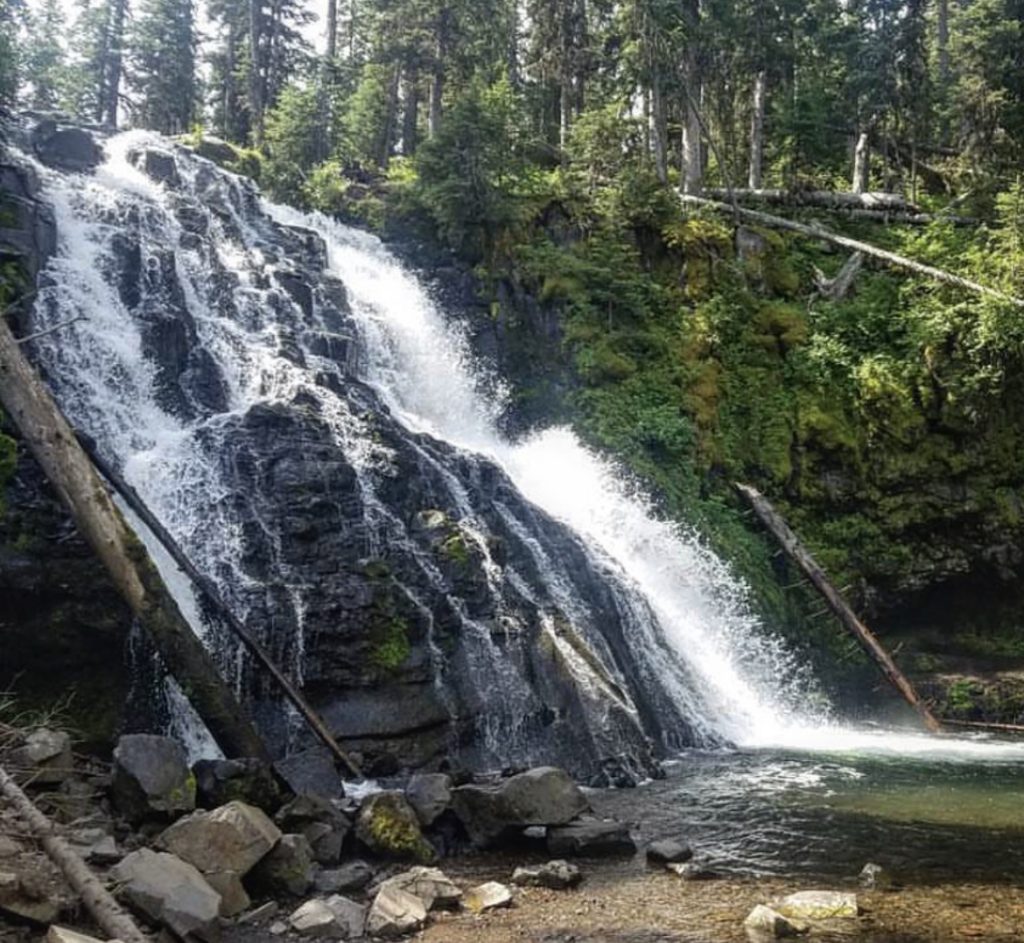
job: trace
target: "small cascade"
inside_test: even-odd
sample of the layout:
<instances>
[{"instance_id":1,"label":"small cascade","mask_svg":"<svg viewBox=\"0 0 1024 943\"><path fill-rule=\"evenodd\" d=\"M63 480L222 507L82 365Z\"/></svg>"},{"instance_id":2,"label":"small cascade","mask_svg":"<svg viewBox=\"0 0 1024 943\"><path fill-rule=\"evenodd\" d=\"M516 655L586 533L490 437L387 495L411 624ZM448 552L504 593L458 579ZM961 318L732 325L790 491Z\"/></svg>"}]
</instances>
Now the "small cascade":
<instances>
[{"instance_id":1,"label":"small cascade","mask_svg":"<svg viewBox=\"0 0 1024 943\"><path fill-rule=\"evenodd\" d=\"M658 517L640 491L565 428L547 429L515 443L499 434L502 388L474 363L460 328L376 238L331 220L263 202L253 185L152 134L128 132L104 140L106 159L93 175L67 174L35 164L56 220L59 246L42 276L33 329L81 319L32 343L32 351L69 419L97 443L201 570L215 580L229 605L303 689L340 737L373 761L420 765L445 754L480 767L555 762L598 783L630 782L653 772L655 758L689 745L771 742L802 724L808 681L783 646L756 622L742 586L696 535ZM230 638L207 617L169 561L156 557L172 588L279 754L306 749L306 735Z\"/></svg>"}]
</instances>

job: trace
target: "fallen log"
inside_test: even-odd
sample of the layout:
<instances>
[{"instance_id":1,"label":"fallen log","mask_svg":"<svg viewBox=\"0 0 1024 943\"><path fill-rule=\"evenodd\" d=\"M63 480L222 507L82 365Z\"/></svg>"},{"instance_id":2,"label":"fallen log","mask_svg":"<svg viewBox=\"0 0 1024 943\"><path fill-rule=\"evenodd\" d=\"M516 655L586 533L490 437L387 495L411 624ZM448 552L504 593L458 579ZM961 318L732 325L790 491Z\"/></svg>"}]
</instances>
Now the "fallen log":
<instances>
[{"instance_id":1,"label":"fallen log","mask_svg":"<svg viewBox=\"0 0 1024 943\"><path fill-rule=\"evenodd\" d=\"M777 205L800 206L815 206L831 209L889 210L913 213L920 212L917 207L898 194L879 191L859 193L841 191L769 189L739 189L727 190L718 188L703 191L710 198L725 201L732 199L739 201L760 202Z\"/></svg>"},{"instance_id":2,"label":"fallen log","mask_svg":"<svg viewBox=\"0 0 1024 943\"><path fill-rule=\"evenodd\" d=\"M6 771L0 766L0 794L29 829L33 837L59 869L75 892L80 896L85 907L101 929L113 940L119 940L123 943L150 943L131 917L125 912L85 862L55 830L49 819L40 811Z\"/></svg>"},{"instance_id":3,"label":"fallen log","mask_svg":"<svg viewBox=\"0 0 1024 943\"><path fill-rule=\"evenodd\" d=\"M998 732L1024 735L1024 725L1004 723L979 721L968 721L945 718L941 718L941 723L946 726L950 726L974 729L990 730Z\"/></svg>"},{"instance_id":4,"label":"fallen log","mask_svg":"<svg viewBox=\"0 0 1024 943\"><path fill-rule=\"evenodd\" d=\"M768 500L753 487L735 482L734 487L748 501L758 517L825 600L830 608L847 630L851 632L862 648L875 662L884 676L919 715L927 730L939 733L941 725L873 633L856 615L828 579L824 572Z\"/></svg>"},{"instance_id":5,"label":"fallen log","mask_svg":"<svg viewBox=\"0 0 1024 943\"><path fill-rule=\"evenodd\" d=\"M852 286L857 274L860 270L863 262L863 253L857 252L850 256L843 265L835 277L831 279L827 278L821 270L815 266L813 273L816 289L822 297L833 302L842 300L848 293Z\"/></svg>"},{"instance_id":6,"label":"fallen log","mask_svg":"<svg viewBox=\"0 0 1024 943\"><path fill-rule=\"evenodd\" d=\"M809 238L821 240L880 259L892 265L943 283L951 285L1024 308L1024 300L1001 291L949 272L930 266L862 241L832 233L824 228L812 226L770 214L741 207L729 205L715 200L677 192L678 199L685 205L700 206L737 217L754 221L773 228L791 231Z\"/></svg>"},{"instance_id":7,"label":"fallen log","mask_svg":"<svg viewBox=\"0 0 1024 943\"><path fill-rule=\"evenodd\" d=\"M265 650L230 609L212 580L197 569L178 543L149 509L135 489L105 461L92 444L84 437L80 437L81 444L103 476L164 547L174 562L207 599L227 626L253 656L268 672L302 716L313 732L349 773L359 779L363 779L361 769L340 746L323 720Z\"/></svg>"},{"instance_id":8,"label":"fallen log","mask_svg":"<svg viewBox=\"0 0 1024 943\"><path fill-rule=\"evenodd\" d=\"M255 757L270 762L269 754L230 687L221 679L210 656L185 619L141 543L133 534L54 400L25 357L5 321L0 318L0 402L14 422L27 445L72 516L80 533L89 543L109 573L114 584L154 644L170 673L174 676L221 749L230 757Z\"/></svg>"}]
</instances>

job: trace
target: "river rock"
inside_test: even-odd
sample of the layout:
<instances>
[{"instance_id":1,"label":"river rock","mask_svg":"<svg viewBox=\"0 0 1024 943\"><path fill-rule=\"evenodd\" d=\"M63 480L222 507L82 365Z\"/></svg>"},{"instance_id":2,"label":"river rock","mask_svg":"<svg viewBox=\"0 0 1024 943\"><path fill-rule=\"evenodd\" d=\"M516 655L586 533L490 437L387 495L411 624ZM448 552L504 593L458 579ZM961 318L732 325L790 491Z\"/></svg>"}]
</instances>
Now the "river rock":
<instances>
[{"instance_id":1,"label":"river rock","mask_svg":"<svg viewBox=\"0 0 1024 943\"><path fill-rule=\"evenodd\" d=\"M171 854L153 851L143 848L131 853L112 869L111 876L120 886L118 894L134 909L155 922L162 923L180 937L185 938L190 934L207 941L216 941L219 937L220 896L195 867Z\"/></svg>"},{"instance_id":2,"label":"river rock","mask_svg":"<svg viewBox=\"0 0 1024 943\"><path fill-rule=\"evenodd\" d=\"M579 787L565 771L554 767L538 767L511 777L496 786L466 785L452 790L452 808L475 844L484 845L491 843L509 829L522 829L529 826L544 826L563 825L589 809L589 804Z\"/></svg>"},{"instance_id":3,"label":"river rock","mask_svg":"<svg viewBox=\"0 0 1024 943\"><path fill-rule=\"evenodd\" d=\"M415 774L409 781L405 790L406 799L415 811L423 827L430 826L450 806L452 783L451 779L447 774L436 773L434 774Z\"/></svg>"},{"instance_id":4,"label":"river rock","mask_svg":"<svg viewBox=\"0 0 1024 943\"><path fill-rule=\"evenodd\" d=\"M9 871L0 871L0 911L21 919L44 925L53 922L58 918L60 907L56 901L49 899L43 888L36 888L34 884L17 873Z\"/></svg>"},{"instance_id":5,"label":"river rock","mask_svg":"<svg viewBox=\"0 0 1024 943\"><path fill-rule=\"evenodd\" d=\"M117 809L134 823L153 816L168 818L195 809L195 782L190 773L182 746L170 738L146 734L134 734L121 737L114 751L112 794Z\"/></svg>"},{"instance_id":6,"label":"river rock","mask_svg":"<svg viewBox=\"0 0 1024 943\"><path fill-rule=\"evenodd\" d=\"M281 832L262 810L240 801L234 801L210 812L200 811L179 820L163 831L157 840L159 846L193 865L205 873L228 871L244 876L272 850L281 837Z\"/></svg>"},{"instance_id":7,"label":"river rock","mask_svg":"<svg viewBox=\"0 0 1024 943\"><path fill-rule=\"evenodd\" d=\"M337 863L341 856L342 847L351 827L350 819L328 799L312 795L303 795L297 797L281 808L274 819L285 832L300 833L306 837L316 861L325 865Z\"/></svg>"},{"instance_id":8,"label":"river rock","mask_svg":"<svg viewBox=\"0 0 1024 943\"><path fill-rule=\"evenodd\" d=\"M775 909L787 917L799 920L820 920L838 918L856 917L859 913L856 893L827 890L808 890L791 894L774 904Z\"/></svg>"},{"instance_id":9,"label":"river rock","mask_svg":"<svg viewBox=\"0 0 1024 943\"><path fill-rule=\"evenodd\" d=\"M130 154L130 158L135 166L157 183L161 183L173 189L179 188L181 182L173 154L165 149L153 147L148 147L144 149Z\"/></svg>"},{"instance_id":10,"label":"river rock","mask_svg":"<svg viewBox=\"0 0 1024 943\"><path fill-rule=\"evenodd\" d=\"M808 928L805 924L786 916L767 905L756 905L744 921L744 926L751 935L757 937L769 937L778 938L796 936L807 932Z\"/></svg>"},{"instance_id":11,"label":"river rock","mask_svg":"<svg viewBox=\"0 0 1024 943\"><path fill-rule=\"evenodd\" d=\"M674 873L681 879L685 881L692 881L711 880L719 877L718 873L705 864L695 861L669 862L664 866L670 871Z\"/></svg>"},{"instance_id":12,"label":"river rock","mask_svg":"<svg viewBox=\"0 0 1024 943\"><path fill-rule=\"evenodd\" d=\"M427 911L434 909L457 909L463 892L438 868L418 866L391 878L381 884L381 890L385 887L396 887L419 898Z\"/></svg>"},{"instance_id":13,"label":"river rock","mask_svg":"<svg viewBox=\"0 0 1024 943\"><path fill-rule=\"evenodd\" d=\"M31 775L32 784L49 785L62 783L74 773L71 737L65 732L52 730L48 728L40 728L29 733L23 746L14 751L14 762L25 769L26 774Z\"/></svg>"},{"instance_id":14,"label":"river rock","mask_svg":"<svg viewBox=\"0 0 1024 943\"><path fill-rule=\"evenodd\" d=\"M473 888L464 895L464 903L467 909L475 913L479 913L491 910L510 906L513 898L511 889L500 882L490 881Z\"/></svg>"},{"instance_id":15,"label":"river rock","mask_svg":"<svg viewBox=\"0 0 1024 943\"><path fill-rule=\"evenodd\" d=\"M311 937L329 937L333 939L352 940L362 937L366 921L366 908L342 896L335 895L325 899L314 898L304 903L289 916L289 923L293 930L301 935Z\"/></svg>"},{"instance_id":16,"label":"river rock","mask_svg":"<svg viewBox=\"0 0 1024 943\"><path fill-rule=\"evenodd\" d=\"M426 840L421 831L418 816L400 792L381 792L368 797L361 808L356 826L356 836L371 851L384 857L425 862L431 862L436 856L434 849Z\"/></svg>"},{"instance_id":17,"label":"river rock","mask_svg":"<svg viewBox=\"0 0 1024 943\"><path fill-rule=\"evenodd\" d=\"M32 132L32 142L36 155L43 164L63 170L75 172L90 172L103 160L103 150L88 131L75 127L59 128L54 121L41 121Z\"/></svg>"},{"instance_id":18,"label":"river rock","mask_svg":"<svg viewBox=\"0 0 1024 943\"><path fill-rule=\"evenodd\" d=\"M646 856L648 861L664 865L689 861L693 856L692 848L687 844L673 840L660 840L647 845Z\"/></svg>"},{"instance_id":19,"label":"river rock","mask_svg":"<svg viewBox=\"0 0 1024 943\"><path fill-rule=\"evenodd\" d=\"M401 936L419 929L426 923L427 911L420 898L397 887L382 887L376 896L370 909L365 928L368 934L389 938Z\"/></svg>"},{"instance_id":20,"label":"river rock","mask_svg":"<svg viewBox=\"0 0 1024 943\"><path fill-rule=\"evenodd\" d=\"M864 866L859 875L859 879L861 886L867 889L880 890L889 890L893 888L894 884L891 874L880 865L873 863L869 863Z\"/></svg>"},{"instance_id":21,"label":"river rock","mask_svg":"<svg viewBox=\"0 0 1024 943\"><path fill-rule=\"evenodd\" d=\"M213 809L239 799L270 814L281 806L282 794L271 767L256 758L228 759L198 760L192 768L196 783L197 803L204 808Z\"/></svg>"},{"instance_id":22,"label":"river rock","mask_svg":"<svg viewBox=\"0 0 1024 943\"><path fill-rule=\"evenodd\" d=\"M314 882L316 867L312 850L308 841L304 835L291 834L282 836L273 850L255 866L249 876L250 885L260 893L268 896L285 895L300 897L307 893ZM339 886L327 889L336 891L344 888Z\"/></svg>"},{"instance_id":23,"label":"river rock","mask_svg":"<svg viewBox=\"0 0 1024 943\"><path fill-rule=\"evenodd\" d=\"M554 889L565 889L578 885L582 880L582 874L578 866L563 860L553 860L539 866L526 866L516 868L511 879L513 884L521 886L536 886Z\"/></svg>"},{"instance_id":24,"label":"river rock","mask_svg":"<svg viewBox=\"0 0 1024 943\"><path fill-rule=\"evenodd\" d=\"M335 869L322 869L315 875L314 884L316 890L322 893L330 893L353 892L361 890L369 884L373 877L374 871L365 861L355 860Z\"/></svg>"},{"instance_id":25,"label":"river rock","mask_svg":"<svg viewBox=\"0 0 1024 943\"><path fill-rule=\"evenodd\" d=\"M572 857L577 856L591 857L598 856L631 855L636 852L636 845L630 835L628 826L614 821L585 820L571 823L567 825L548 829L547 838L547 849L553 855Z\"/></svg>"}]
</instances>

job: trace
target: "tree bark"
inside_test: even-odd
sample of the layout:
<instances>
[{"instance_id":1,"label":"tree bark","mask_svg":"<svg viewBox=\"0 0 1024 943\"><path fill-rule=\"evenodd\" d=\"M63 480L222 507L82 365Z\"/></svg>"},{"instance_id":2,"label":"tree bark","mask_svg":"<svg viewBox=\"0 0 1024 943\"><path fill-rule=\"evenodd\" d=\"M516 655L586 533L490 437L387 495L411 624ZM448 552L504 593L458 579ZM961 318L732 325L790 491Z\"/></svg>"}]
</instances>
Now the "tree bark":
<instances>
[{"instance_id":1,"label":"tree bark","mask_svg":"<svg viewBox=\"0 0 1024 943\"><path fill-rule=\"evenodd\" d=\"M938 68L940 88L944 92L948 91L951 75L949 48L949 0L937 0L937 46Z\"/></svg>"},{"instance_id":2,"label":"tree bark","mask_svg":"<svg viewBox=\"0 0 1024 943\"><path fill-rule=\"evenodd\" d=\"M651 129L655 166L658 179L663 184L668 184L668 151L666 111L660 72L656 64L652 64L651 101Z\"/></svg>"},{"instance_id":3,"label":"tree bark","mask_svg":"<svg viewBox=\"0 0 1024 943\"><path fill-rule=\"evenodd\" d=\"M809 553L767 499L752 487L735 482L735 487L750 504L761 521L773 535L786 553L797 565L824 599L846 629L852 633L866 653L874 660L882 673L920 717L927 730L938 733L942 727L874 634L857 617Z\"/></svg>"},{"instance_id":4,"label":"tree bark","mask_svg":"<svg viewBox=\"0 0 1024 943\"><path fill-rule=\"evenodd\" d=\"M337 51L338 13L337 0L328 0L325 28L325 51L321 62L317 96L318 127L316 131L315 147L317 160L322 162L330 155L332 136L331 121L331 92Z\"/></svg>"},{"instance_id":5,"label":"tree bark","mask_svg":"<svg viewBox=\"0 0 1024 943\"><path fill-rule=\"evenodd\" d=\"M1024 309L1024 300L949 272L923 264L864 242L835 234L823 228L814 227L773 215L697 196L679 193L679 198L685 204L702 206L740 218L751 220L770 227L788 230L813 239L821 240L872 256L917 274L1011 304Z\"/></svg>"},{"instance_id":6,"label":"tree bark","mask_svg":"<svg viewBox=\"0 0 1024 943\"><path fill-rule=\"evenodd\" d=\"M418 129L420 96L418 67L409 64L403 72L403 104L402 141L402 154L407 157L414 155L418 144Z\"/></svg>"},{"instance_id":7,"label":"tree bark","mask_svg":"<svg viewBox=\"0 0 1024 943\"><path fill-rule=\"evenodd\" d=\"M105 123L114 128L117 128L117 116L120 94L124 38L124 25L126 13L127 0L113 0L112 15L106 66L105 64L104 115Z\"/></svg>"},{"instance_id":8,"label":"tree bark","mask_svg":"<svg viewBox=\"0 0 1024 943\"><path fill-rule=\"evenodd\" d=\"M870 152L869 136L867 131L860 131L854 149L854 159L851 186L853 194L862 194L867 192L869 184Z\"/></svg>"},{"instance_id":9,"label":"tree bark","mask_svg":"<svg viewBox=\"0 0 1024 943\"><path fill-rule=\"evenodd\" d=\"M748 187L752 190L757 190L761 188L763 179L764 130L766 107L767 83L767 70L761 69L755 76L753 85L750 141L750 151L748 175Z\"/></svg>"},{"instance_id":10,"label":"tree bark","mask_svg":"<svg viewBox=\"0 0 1024 943\"><path fill-rule=\"evenodd\" d=\"M739 200L789 206L812 206L835 209L889 210L916 213L919 209L899 194L879 191L859 193L821 190L813 191L808 190L762 189L754 188L728 191L721 189L711 188L704 192L707 197L726 200L731 196Z\"/></svg>"},{"instance_id":11,"label":"tree bark","mask_svg":"<svg viewBox=\"0 0 1024 943\"><path fill-rule=\"evenodd\" d=\"M261 50L262 24L262 0L249 0L249 44L250 48L249 83L250 132L254 146L261 147L263 142L264 120L264 107L262 91L262 80L263 56Z\"/></svg>"},{"instance_id":12,"label":"tree bark","mask_svg":"<svg viewBox=\"0 0 1024 943\"><path fill-rule=\"evenodd\" d=\"M7 801L67 880L71 887L81 898L85 908L108 937L127 943L150 943L149 939L109 893L104 885L62 837L56 834L52 824L38 809L4 769L0 767L0 795Z\"/></svg>"},{"instance_id":13,"label":"tree bark","mask_svg":"<svg viewBox=\"0 0 1024 943\"><path fill-rule=\"evenodd\" d=\"M171 674L175 677L220 747L228 757L251 756L270 761L265 747L230 688L220 678L212 660L177 607L140 541L131 531L47 390L26 360L6 323L0 318L0 403L11 417L40 466L74 519L79 531L94 550L144 630L148 633Z\"/></svg>"},{"instance_id":14,"label":"tree bark","mask_svg":"<svg viewBox=\"0 0 1024 943\"><path fill-rule=\"evenodd\" d=\"M442 118L445 77L445 68L448 52L449 8L444 5L439 12L435 27L435 52L430 81L428 113L428 136L433 139L438 134Z\"/></svg>"}]
</instances>

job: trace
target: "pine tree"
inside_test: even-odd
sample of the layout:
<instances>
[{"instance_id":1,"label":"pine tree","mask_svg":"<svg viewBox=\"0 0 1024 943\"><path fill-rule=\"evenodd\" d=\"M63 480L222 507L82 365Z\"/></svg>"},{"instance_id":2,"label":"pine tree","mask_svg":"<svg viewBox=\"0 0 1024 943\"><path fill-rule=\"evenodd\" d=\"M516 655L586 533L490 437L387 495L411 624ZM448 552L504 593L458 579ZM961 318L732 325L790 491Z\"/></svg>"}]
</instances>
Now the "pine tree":
<instances>
[{"instance_id":1,"label":"pine tree","mask_svg":"<svg viewBox=\"0 0 1024 943\"><path fill-rule=\"evenodd\" d=\"M128 69L131 92L131 111L134 124L169 134L182 133L191 127L195 113L196 100L196 40L193 0L141 0L128 40Z\"/></svg>"},{"instance_id":2,"label":"pine tree","mask_svg":"<svg viewBox=\"0 0 1024 943\"><path fill-rule=\"evenodd\" d=\"M22 53L22 80L25 86L24 101L32 108L40 110L53 110L60 106L67 79L67 55L63 45L63 38L66 32L65 16L60 0L45 0L42 4L29 15L26 31L26 39Z\"/></svg>"}]
</instances>

